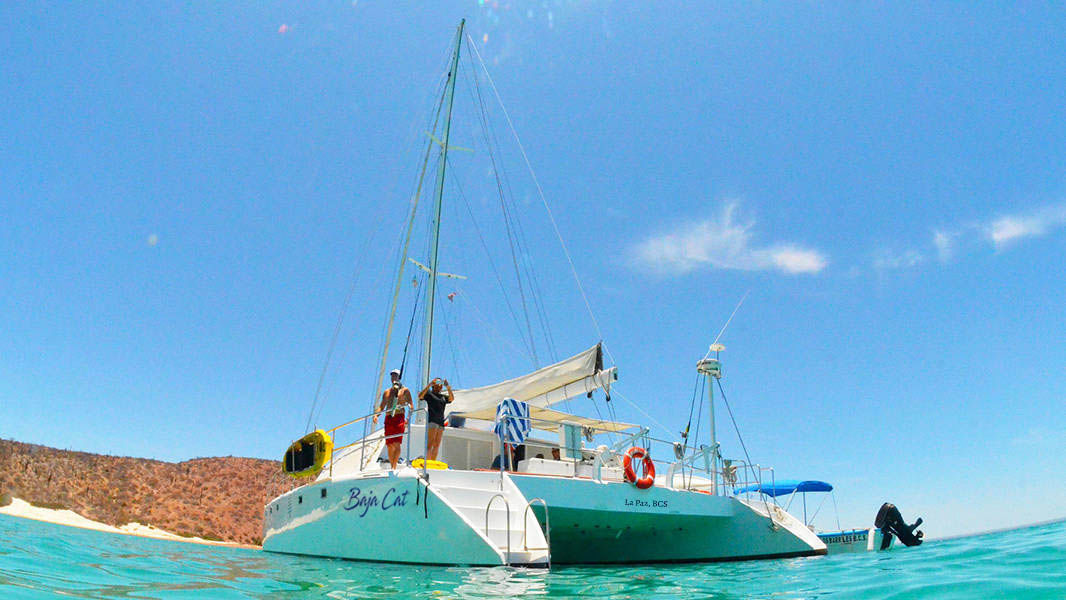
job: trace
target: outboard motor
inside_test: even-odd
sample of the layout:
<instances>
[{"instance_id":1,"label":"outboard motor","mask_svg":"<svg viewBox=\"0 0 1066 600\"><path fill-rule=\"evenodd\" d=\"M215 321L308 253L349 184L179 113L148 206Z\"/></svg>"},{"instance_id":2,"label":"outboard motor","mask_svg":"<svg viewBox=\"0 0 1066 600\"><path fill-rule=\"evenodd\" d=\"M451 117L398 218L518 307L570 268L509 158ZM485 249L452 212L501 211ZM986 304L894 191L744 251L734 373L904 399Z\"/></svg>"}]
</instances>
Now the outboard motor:
<instances>
[{"instance_id":1,"label":"outboard motor","mask_svg":"<svg viewBox=\"0 0 1066 600\"><path fill-rule=\"evenodd\" d=\"M923 532L914 530L923 523L923 518L918 518L914 524L908 526L904 521L898 509L893 504L885 502L881 507L875 519L875 526L881 530L883 536L880 550L888 549L894 534L906 547L921 545L924 536Z\"/></svg>"}]
</instances>

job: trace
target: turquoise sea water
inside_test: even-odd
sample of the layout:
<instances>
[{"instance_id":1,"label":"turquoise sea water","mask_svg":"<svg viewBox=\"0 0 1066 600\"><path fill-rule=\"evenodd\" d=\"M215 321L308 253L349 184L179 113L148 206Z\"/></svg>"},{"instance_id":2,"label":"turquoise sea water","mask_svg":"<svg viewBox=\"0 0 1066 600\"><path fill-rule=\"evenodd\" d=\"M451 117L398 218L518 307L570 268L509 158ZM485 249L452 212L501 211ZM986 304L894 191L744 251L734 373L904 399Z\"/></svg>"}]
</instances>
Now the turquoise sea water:
<instances>
[{"instance_id":1,"label":"turquoise sea water","mask_svg":"<svg viewBox=\"0 0 1066 600\"><path fill-rule=\"evenodd\" d=\"M275 555L253 550L221 548L88 531L0 515L0 598L289 598L488 598L541 597L793 599L840 598L1066 598L1066 522L928 543L918 548L898 548L887 552L755 562L623 567L558 567L549 571L505 568L457 568L392 565Z\"/></svg>"}]
</instances>

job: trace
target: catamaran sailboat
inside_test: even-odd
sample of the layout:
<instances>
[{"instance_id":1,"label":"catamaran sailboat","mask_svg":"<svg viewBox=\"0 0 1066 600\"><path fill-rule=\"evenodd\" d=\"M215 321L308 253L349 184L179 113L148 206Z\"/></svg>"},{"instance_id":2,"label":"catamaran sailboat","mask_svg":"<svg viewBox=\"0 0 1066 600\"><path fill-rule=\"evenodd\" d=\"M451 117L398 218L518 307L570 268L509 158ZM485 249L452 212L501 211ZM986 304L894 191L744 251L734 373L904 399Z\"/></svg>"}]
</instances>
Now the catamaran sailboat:
<instances>
[{"instance_id":1,"label":"catamaran sailboat","mask_svg":"<svg viewBox=\"0 0 1066 600\"><path fill-rule=\"evenodd\" d=\"M716 561L821 555L827 546L800 521L771 501L734 496L729 490L772 479L772 471L746 461L723 461L714 431L714 393L707 394L710 413L710 444L694 447L690 439L677 442L653 438L648 427L559 410L564 400L610 393L618 378L617 368L604 365L604 345L597 344L569 358L507 381L453 392L437 460L423 460L428 439L425 404L419 403L401 440L401 460L395 469L386 458L386 431L378 429L347 445L334 447L333 439L342 428L368 423L372 413L330 430L315 430L293 444L285 455L285 471L314 480L272 500L264 507L264 551L363 560L423 564L548 566L552 563L587 564ZM432 138L440 154L433 211L433 236L428 263L420 382L430 382L441 204L454 90L464 26L460 23L442 100L443 129ZM699 360L696 371L709 383L719 383L722 367L717 357ZM377 380L384 379L384 355Z\"/></svg>"}]
</instances>

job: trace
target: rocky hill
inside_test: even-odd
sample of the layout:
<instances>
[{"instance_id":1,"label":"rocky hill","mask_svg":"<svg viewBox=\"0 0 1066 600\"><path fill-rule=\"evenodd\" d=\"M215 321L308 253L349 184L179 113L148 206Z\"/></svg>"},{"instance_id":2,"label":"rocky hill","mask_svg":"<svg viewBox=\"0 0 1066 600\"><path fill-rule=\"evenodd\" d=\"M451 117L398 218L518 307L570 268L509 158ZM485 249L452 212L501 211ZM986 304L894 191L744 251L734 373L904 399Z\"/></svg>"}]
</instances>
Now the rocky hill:
<instances>
[{"instance_id":1,"label":"rocky hill","mask_svg":"<svg viewBox=\"0 0 1066 600\"><path fill-rule=\"evenodd\" d=\"M41 507L72 510L88 518L116 526L132 522L147 524L181 535L252 544L261 544L263 507L268 500L299 485L282 473L278 461L233 457L199 458L178 463L147 459L109 456L64 450L0 439L0 494L9 494Z\"/></svg>"}]
</instances>

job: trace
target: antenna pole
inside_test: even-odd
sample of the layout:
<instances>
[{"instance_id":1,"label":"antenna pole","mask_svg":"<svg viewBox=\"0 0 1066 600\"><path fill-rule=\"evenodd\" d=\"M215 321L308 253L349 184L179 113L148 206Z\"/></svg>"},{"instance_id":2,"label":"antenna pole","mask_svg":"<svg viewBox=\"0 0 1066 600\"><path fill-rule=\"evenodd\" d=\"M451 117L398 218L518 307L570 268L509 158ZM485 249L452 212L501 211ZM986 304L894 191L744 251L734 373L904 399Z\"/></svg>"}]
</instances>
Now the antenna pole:
<instances>
[{"instance_id":1,"label":"antenna pole","mask_svg":"<svg viewBox=\"0 0 1066 600\"><path fill-rule=\"evenodd\" d=\"M721 364L718 358L719 352L725 349L721 344L715 343L710 348L708 354L715 352L716 358L702 358L697 364L697 371L708 379L708 401L710 428L710 438L712 490L712 494L718 495L719 447L716 437L716 431L714 409L714 395L713 391L716 380L721 378Z\"/></svg>"},{"instance_id":2,"label":"antenna pole","mask_svg":"<svg viewBox=\"0 0 1066 600\"><path fill-rule=\"evenodd\" d=\"M438 269L438 255L442 209L442 199L447 158L454 93L460 50L466 19L462 19L459 25L446 88L446 109L440 148L438 170L435 187L434 219L432 225L433 234L428 282L426 308L426 322L424 336L422 364L422 387L428 384L431 377L431 365L435 300ZM417 422L424 423L427 418L423 410L417 417ZM424 402L419 400L419 409L424 409Z\"/></svg>"}]
</instances>

